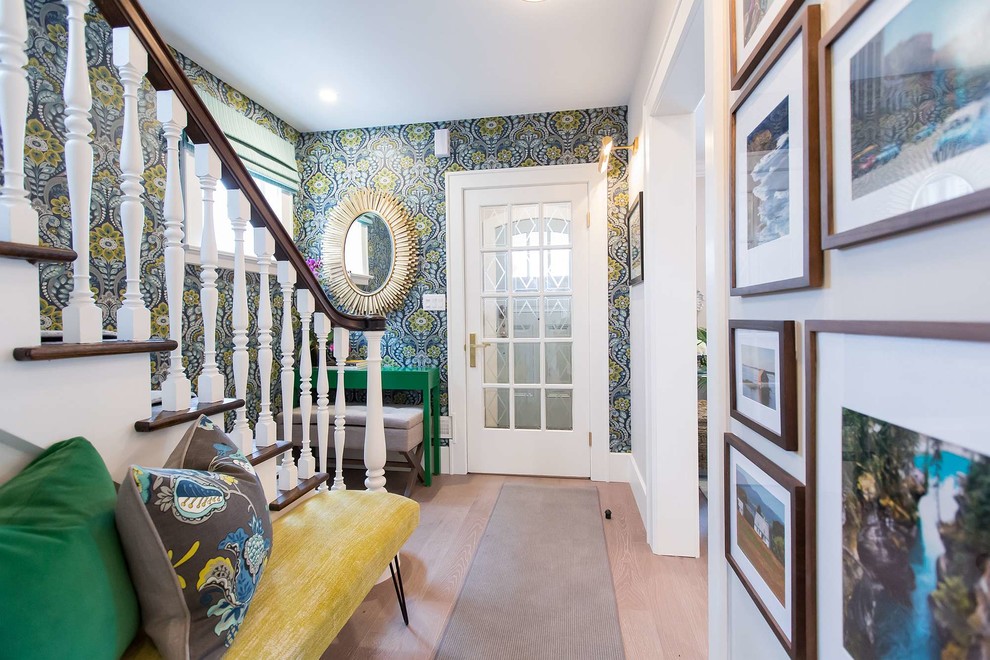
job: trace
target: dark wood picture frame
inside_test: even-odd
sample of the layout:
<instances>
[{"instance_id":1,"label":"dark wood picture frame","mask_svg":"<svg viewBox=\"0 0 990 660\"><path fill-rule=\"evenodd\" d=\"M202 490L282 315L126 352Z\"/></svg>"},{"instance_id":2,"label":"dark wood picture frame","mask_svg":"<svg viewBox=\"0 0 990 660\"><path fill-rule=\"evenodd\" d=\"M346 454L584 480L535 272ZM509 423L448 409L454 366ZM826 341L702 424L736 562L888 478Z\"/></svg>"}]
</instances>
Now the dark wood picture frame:
<instances>
[{"instance_id":1,"label":"dark wood picture frame","mask_svg":"<svg viewBox=\"0 0 990 660\"><path fill-rule=\"evenodd\" d=\"M808 610L814 610L815 591L808 591L809 551L814 552L814 545L807 540L807 498L805 485L732 433L725 433L723 483L725 512L724 529L726 559L775 634L791 658L805 658L809 643L808 630ZM736 510L733 501L735 496L731 488L731 450L736 450L790 493L791 565L791 636L789 640L762 600L752 584L732 555L731 521L736 517L730 513Z\"/></svg>"},{"instance_id":2,"label":"dark wood picture frame","mask_svg":"<svg viewBox=\"0 0 990 660\"><path fill-rule=\"evenodd\" d=\"M823 37L820 46L820 84L821 143L823 147L823 166L821 170L821 185L823 189L821 222L822 248L826 250L852 246L966 217L990 209L990 187L940 203L904 212L869 224L839 232L834 232L833 171L835 160L833 153L832 84L832 46L876 0L857 0Z\"/></svg>"},{"instance_id":3,"label":"dark wood picture frame","mask_svg":"<svg viewBox=\"0 0 990 660\"><path fill-rule=\"evenodd\" d=\"M814 660L818 656L817 627L817 471L818 457L817 428L818 412L817 407L818 335L827 333L990 343L990 323L960 323L956 322L807 320L805 326L805 370L806 409L805 422L805 542L808 549L805 578L805 593L809 595L806 616L807 659Z\"/></svg>"},{"instance_id":4,"label":"dark wood picture frame","mask_svg":"<svg viewBox=\"0 0 990 660\"><path fill-rule=\"evenodd\" d=\"M728 350L729 358L730 416L768 440L787 451L794 451L798 450L797 423L797 362L795 333L796 325L794 321L773 321L729 320ZM775 332L778 336L778 352L780 367L778 378L781 407L780 411L781 431L777 433L740 412L737 407L738 395L735 376L736 364L735 333L739 329Z\"/></svg>"},{"instance_id":5,"label":"dark wood picture frame","mask_svg":"<svg viewBox=\"0 0 990 660\"><path fill-rule=\"evenodd\" d=\"M820 146L816 138L819 134L818 59L821 30L821 11L819 5L810 5L788 30L754 76L749 81L731 108L730 143L732 147L732 164L729 179L730 218L729 225L729 273L730 296L744 296L819 287L823 285L823 256L821 246L821 199ZM736 182L736 114L757 89L795 39L802 39L804 119L805 150L802 155L804 170L804 217L803 274L794 278L745 286L737 286L736 269L736 231L737 219L736 196L737 186L746 182Z\"/></svg>"},{"instance_id":6,"label":"dark wood picture frame","mask_svg":"<svg viewBox=\"0 0 990 660\"><path fill-rule=\"evenodd\" d=\"M636 200L629 208L626 217L627 234L629 238L629 244L627 252L627 264L629 275L629 284L631 286L644 282L645 262L643 250L643 192L641 191L637 195ZM633 258L632 223L637 220L639 232L639 241L640 271L637 277L633 273Z\"/></svg>"},{"instance_id":7,"label":"dark wood picture frame","mask_svg":"<svg viewBox=\"0 0 990 660\"><path fill-rule=\"evenodd\" d=\"M740 90L770 50L803 4L805 0L785 0L784 4L764 34L760 37L754 50L746 60L740 63L737 48L738 27L736 23L737 4L745 0L730 0L730 60L731 90Z\"/></svg>"}]
</instances>

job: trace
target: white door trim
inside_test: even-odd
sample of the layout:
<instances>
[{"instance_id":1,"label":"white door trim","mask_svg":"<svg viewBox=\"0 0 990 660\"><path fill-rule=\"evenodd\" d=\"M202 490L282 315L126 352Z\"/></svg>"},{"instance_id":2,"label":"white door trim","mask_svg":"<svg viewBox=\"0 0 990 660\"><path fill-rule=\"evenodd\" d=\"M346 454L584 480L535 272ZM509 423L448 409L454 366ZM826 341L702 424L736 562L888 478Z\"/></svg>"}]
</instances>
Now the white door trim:
<instances>
[{"instance_id":1,"label":"white door trim","mask_svg":"<svg viewBox=\"0 0 990 660\"><path fill-rule=\"evenodd\" d=\"M536 167L450 172L446 173L446 233L448 316L448 403L453 429L449 458L443 465L453 474L465 474L467 470L467 404L465 388L467 365L465 327L466 294L462 275L465 267L464 228L464 197L467 190L565 184L586 184L589 192L590 224L588 259L589 333L591 347L589 368L590 422L592 437L591 479L595 481L611 481L609 447L609 413L608 252L607 178L593 163Z\"/></svg>"}]
</instances>

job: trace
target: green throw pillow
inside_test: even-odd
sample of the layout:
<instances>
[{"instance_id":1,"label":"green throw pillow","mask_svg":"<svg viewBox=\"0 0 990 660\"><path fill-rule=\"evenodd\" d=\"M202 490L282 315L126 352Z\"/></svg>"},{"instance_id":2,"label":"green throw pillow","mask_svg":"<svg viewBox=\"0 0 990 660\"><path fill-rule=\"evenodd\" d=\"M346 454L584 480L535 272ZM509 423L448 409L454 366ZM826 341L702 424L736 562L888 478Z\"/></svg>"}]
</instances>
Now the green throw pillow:
<instances>
[{"instance_id":1,"label":"green throw pillow","mask_svg":"<svg viewBox=\"0 0 990 660\"><path fill-rule=\"evenodd\" d=\"M119 658L138 630L139 610L114 523L116 496L114 484L98 452L84 438L76 438L52 445L10 481L0 487L0 656L14 658Z\"/></svg>"}]
</instances>

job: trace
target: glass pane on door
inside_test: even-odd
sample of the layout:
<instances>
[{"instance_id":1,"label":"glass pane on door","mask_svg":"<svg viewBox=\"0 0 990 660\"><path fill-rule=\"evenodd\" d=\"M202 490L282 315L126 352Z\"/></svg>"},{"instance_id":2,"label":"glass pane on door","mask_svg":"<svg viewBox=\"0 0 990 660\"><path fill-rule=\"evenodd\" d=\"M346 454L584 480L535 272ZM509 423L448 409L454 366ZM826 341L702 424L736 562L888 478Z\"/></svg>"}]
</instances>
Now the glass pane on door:
<instances>
[{"instance_id":1,"label":"glass pane on door","mask_svg":"<svg viewBox=\"0 0 990 660\"><path fill-rule=\"evenodd\" d=\"M564 389L546 389L546 426L548 430L573 430L572 399L572 391Z\"/></svg>"},{"instance_id":2,"label":"glass pane on door","mask_svg":"<svg viewBox=\"0 0 990 660\"><path fill-rule=\"evenodd\" d=\"M484 388L485 416L485 424L486 428L492 428L509 429L509 394L510 390L507 388Z\"/></svg>"},{"instance_id":3,"label":"glass pane on door","mask_svg":"<svg viewBox=\"0 0 990 660\"><path fill-rule=\"evenodd\" d=\"M553 384L572 384L572 365L571 342L549 342L545 344L546 362L546 382Z\"/></svg>"},{"instance_id":4,"label":"glass pane on door","mask_svg":"<svg viewBox=\"0 0 990 660\"><path fill-rule=\"evenodd\" d=\"M540 389L526 389L516 389L514 399L515 405L514 428L531 430L536 429L542 429L540 391Z\"/></svg>"},{"instance_id":5,"label":"glass pane on door","mask_svg":"<svg viewBox=\"0 0 990 660\"><path fill-rule=\"evenodd\" d=\"M514 298L513 335L514 338L538 338L540 333L539 320L539 297Z\"/></svg>"},{"instance_id":6,"label":"glass pane on door","mask_svg":"<svg viewBox=\"0 0 990 660\"><path fill-rule=\"evenodd\" d=\"M513 361L514 373L513 382L517 384L540 384L540 344L533 342L529 343L515 343L513 347Z\"/></svg>"},{"instance_id":7,"label":"glass pane on door","mask_svg":"<svg viewBox=\"0 0 990 660\"><path fill-rule=\"evenodd\" d=\"M504 297L488 298L484 299L483 303L484 325L483 335L485 339L495 338L508 338L508 299Z\"/></svg>"}]
</instances>

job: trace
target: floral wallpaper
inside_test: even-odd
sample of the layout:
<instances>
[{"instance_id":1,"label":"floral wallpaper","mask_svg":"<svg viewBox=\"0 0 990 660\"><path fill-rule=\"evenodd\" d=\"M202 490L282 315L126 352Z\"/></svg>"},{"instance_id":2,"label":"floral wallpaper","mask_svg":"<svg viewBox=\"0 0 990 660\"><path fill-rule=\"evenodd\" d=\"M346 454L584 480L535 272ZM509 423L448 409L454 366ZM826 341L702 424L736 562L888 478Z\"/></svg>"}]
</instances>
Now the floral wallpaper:
<instances>
[{"instance_id":1,"label":"floral wallpaper","mask_svg":"<svg viewBox=\"0 0 990 660\"><path fill-rule=\"evenodd\" d=\"M388 330L382 345L386 363L411 367L439 366L443 383L440 407L447 410L446 337L446 314L422 310L421 298L424 293L446 293L445 212L445 175L447 171L596 162L602 136L611 135L619 144L625 144L627 129L625 106L584 110L302 134L296 148L304 185L297 197L296 242L307 256L319 259L323 225L330 210L349 190L366 186L392 193L404 202L413 217L419 237L421 258L418 277L404 308L388 315ZM611 451L630 452L628 282L626 263L627 237L624 219L627 203L626 152L615 152L608 175L610 319L610 345ZM440 159L433 155L433 131L438 128L451 129L452 157ZM363 354L363 346L357 345L357 353Z\"/></svg>"}]
</instances>

